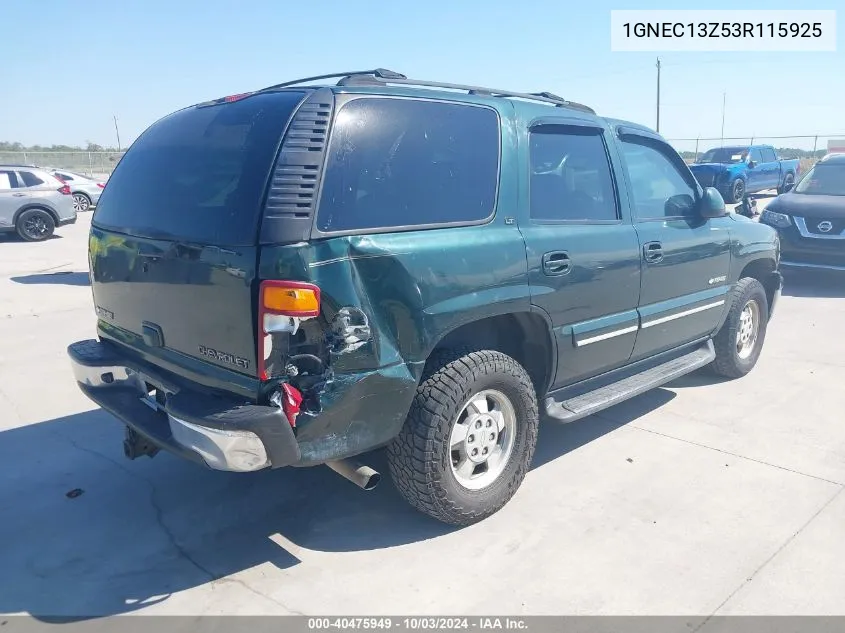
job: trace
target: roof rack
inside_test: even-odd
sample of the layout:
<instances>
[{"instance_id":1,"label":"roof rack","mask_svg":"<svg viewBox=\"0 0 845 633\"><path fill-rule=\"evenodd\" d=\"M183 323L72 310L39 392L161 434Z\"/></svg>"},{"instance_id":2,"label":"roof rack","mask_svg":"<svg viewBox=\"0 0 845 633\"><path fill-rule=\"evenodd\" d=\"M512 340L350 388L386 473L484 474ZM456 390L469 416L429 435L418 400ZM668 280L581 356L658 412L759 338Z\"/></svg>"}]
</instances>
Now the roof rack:
<instances>
[{"instance_id":1,"label":"roof rack","mask_svg":"<svg viewBox=\"0 0 845 633\"><path fill-rule=\"evenodd\" d=\"M371 70L355 71L351 71L339 73L333 73L309 77L288 81L263 88L258 92L293 86L314 81L326 79L341 78L351 76L370 76L381 79L390 79L407 80L406 76L396 72L381 68Z\"/></svg>"},{"instance_id":2,"label":"roof rack","mask_svg":"<svg viewBox=\"0 0 845 633\"><path fill-rule=\"evenodd\" d=\"M382 68L377 68L371 70L353 71L320 75L288 81L263 88L259 92L298 85L320 80L339 78L337 86L372 85L386 85L391 84L426 87L465 91L469 94L485 95L494 97L515 98L542 102L561 107L566 107L594 114L595 110L585 105L567 100L550 92L542 92L524 93L469 85L411 79L400 73Z\"/></svg>"},{"instance_id":3,"label":"roof rack","mask_svg":"<svg viewBox=\"0 0 845 633\"><path fill-rule=\"evenodd\" d=\"M337 86L372 85L386 85L391 84L426 87L465 91L469 94L485 95L494 97L515 98L541 102L551 104L557 107L566 107L594 114L594 110L588 106L575 102L567 100L550 92L544 92L524 93L469 85L411 79L398 73L381 69L374 71L366 71L347 74L337 82ZM339 75L326 75L318 79L341 76Z\"/></svg>"}]
</instances>

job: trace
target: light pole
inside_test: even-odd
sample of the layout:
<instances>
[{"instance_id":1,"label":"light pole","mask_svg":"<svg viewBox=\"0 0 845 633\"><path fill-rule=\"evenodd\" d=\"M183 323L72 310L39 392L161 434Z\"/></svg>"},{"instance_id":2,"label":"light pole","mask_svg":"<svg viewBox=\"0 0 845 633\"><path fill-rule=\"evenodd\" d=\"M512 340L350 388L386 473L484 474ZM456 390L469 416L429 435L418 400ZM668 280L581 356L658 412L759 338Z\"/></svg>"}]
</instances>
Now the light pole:
<instances>
[{"instance_id":1,"label":"light pole","mask_svg":"<svg viewBox=\"0 0 845 633\"><path fill-rule=\"evenodd\" d=\"M656 115L656 132L659 133L660 131L660 94L661 66L661 62L658 56L656 64L657 72L657 82Z\"/></svg>"},{"instance_id":2,"label":"light pole","mask_svg":"<svg viewBox=\"0 0 845 633\"><path fill-rule=\"evenodd\" d=\"M121 150L121 146L119 132L117 119L116 115L113 115L114 124L116 133L117 141L117 151L120 152Z\"/></svg>"}]
</instances>

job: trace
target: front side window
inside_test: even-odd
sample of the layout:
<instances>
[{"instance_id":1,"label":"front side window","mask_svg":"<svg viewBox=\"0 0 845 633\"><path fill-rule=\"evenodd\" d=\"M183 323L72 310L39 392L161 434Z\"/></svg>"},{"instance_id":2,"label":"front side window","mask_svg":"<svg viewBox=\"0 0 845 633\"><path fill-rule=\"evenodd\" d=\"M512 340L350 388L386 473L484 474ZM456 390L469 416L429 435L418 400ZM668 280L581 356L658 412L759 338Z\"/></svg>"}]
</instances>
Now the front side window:
<instances>
[{"instance_id":1,"label":"front side window","mask_svg":"<svg viewBox=\"0 0 845 633\"><path fill-rule=\"evenodd\" d=\"M531 172L529 186L531 219L542 221L609 221L618 219L615 189L601 129L578 126L548 125L535 128L530 135L530 154Z\"/></svg>"},{"instance_id":2,"label":"front side window","mask_svg":"<svg viewBox=\"0 0 845 633\"><path fill-rule=\"evenodd\" d=\"M626 168L631 186L631 192L638 220L648 220L690 216L695 206L695 190L672 161L653 144L645 140L641 141L626 140L621 143Z\"/></svg>"},{"instance_id":3,"label":"front side window","mask_svg":"<svg viewBox=\"0 0 845 633\"><path fill-rule=\"evenodd\" d=\"M768 163L777 162L777 156L772 148L765 148L761 150L762 157L764 162Z\"/></svg>"},{"instance_id":4,"label":"front side window","mask_svg":"<svg viewBox=\"0 0 845 633\"><path fill-rule=\"evenodd\" d=\"M497 193L499 162L499 116L491 109L470 105L395 98L359 98L350 102L339 110L334 123L317 219L317 228L323 232L331 232L445 224L481 222L493 215Z\"/></svg>"},{"instance_id":5,"label":"front side window","mask_svg":"<svg viewBox=\"0 0 845 633\"><path fill-rule=\"evenodd\" d=\"M18 187L15 172L9 171L0 171L0 191L6 190L10 190Z\"/></svg>"},{"instance_id":6,"label":"front side window","mask_svg":"<svg viewBox=\"0 0 845 633\"><path fill-rule=\"evenodd\" d=\"M750 160L758 164L763 162L763 157L759 149L752 149L749 154Z\"/></svg>"}]
</instances>

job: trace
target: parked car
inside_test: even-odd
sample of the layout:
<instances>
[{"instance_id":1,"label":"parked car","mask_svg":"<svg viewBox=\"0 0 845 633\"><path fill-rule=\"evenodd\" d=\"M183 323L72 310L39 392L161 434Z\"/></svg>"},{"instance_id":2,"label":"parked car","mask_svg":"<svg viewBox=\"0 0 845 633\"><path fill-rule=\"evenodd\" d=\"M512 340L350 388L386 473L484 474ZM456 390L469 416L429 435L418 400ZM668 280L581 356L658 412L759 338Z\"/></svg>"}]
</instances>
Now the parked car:
<instances>
[{"instance_id":1,"label":"parked car","mask_svg":"<svg viewBox=\"0 0 845 633\"><path fill-rule=\"evenodd\" d=\"M380 478L361 455L385 446L394 484L414 507L448 524L470 524L494 513L512 497L532 464L540 410L561 423L572 422L707 365L720 376L742 377L756 365L781 286L774 229L727 212L718 191L700 187L684 162L664 139L644 126L597 116L592 109L547 93L524 94L478 87L412 80L388 70L288 82L182 109L147 128L119 162L93 216L89 245L98 339L75 342L68 351L81 391L127 425L123 452L132 459L166 450L212 468L231 471L326 464L367 490ZM316 86L310 81L339 77L338 84Z\"/></svg>"},{"instance_id":2,"label":"parked car","mask_svg":"<svg viewBox=\"0 0 845 633\"><path fill-rule=\"evenodd\" d=\"M700 184L705 187L712 186L718 188L727 202L740 203L745 195L773 189L781 193L794 184L800 170L799 159L779 160L773 147L769 145L752 145L723 147L711 149L701 155L695 164L691 166L691 170Z\"/></svg>"},{"instance_id":3,"label":"parked car","mask_svg":"<svg viewBox=\"0 0 845 633\"><path fill-rule=\"evenodd\" d=\"M70 188L64 183L40 168L24 165L8 164L0 166L0 232L15 232L25 241L43 241L52 235L56 227L74 223L77 219Z\"/></svg>"},{"instance_id":4,"label":"parked car","mask_svg":"<svg viewBox=\"0 0 845 633\"><path fill-rule=\"evenodd\" d=\"M98 203L101 193L105 186L105 183L65 170L51 170L51 173L56 177L67 184L71 189L75 209L79 212L83 212L87 211Z\"/></svg>"},{"instance_id":5,"label":"parked car","mask_svg":"<svg viewBox=\"0 0 845 633\"><path fill-rule=\"evenodd\" d=\"M791 269L821 269L845 271L845 154L830 154L812 167L790 191L779 196L768 205L760 217L760 222L776 228L780 236L782 255L781 266Z\"/></svg>"}]
</instances>

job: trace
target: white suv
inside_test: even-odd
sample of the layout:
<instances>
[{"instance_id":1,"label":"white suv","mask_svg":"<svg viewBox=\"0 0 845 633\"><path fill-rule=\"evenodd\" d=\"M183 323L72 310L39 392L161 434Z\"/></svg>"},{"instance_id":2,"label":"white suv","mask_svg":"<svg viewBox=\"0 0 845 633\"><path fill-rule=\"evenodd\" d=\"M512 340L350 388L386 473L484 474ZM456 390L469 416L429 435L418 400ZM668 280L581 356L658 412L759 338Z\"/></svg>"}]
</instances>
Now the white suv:
<instances>
[{"instance_id":1,"label":"white suv","mask_svg":"<svg viewBox=\"0 0 845 633\"><path fill-rule=\"evenodd\" d=\"M25 241L43 241L52 235L56 227L74 223L76 219L76 212L69 186L46 171L33 166L17 165L0 165L0 232L15 232Z\"/></svg>"}]
</instances>

